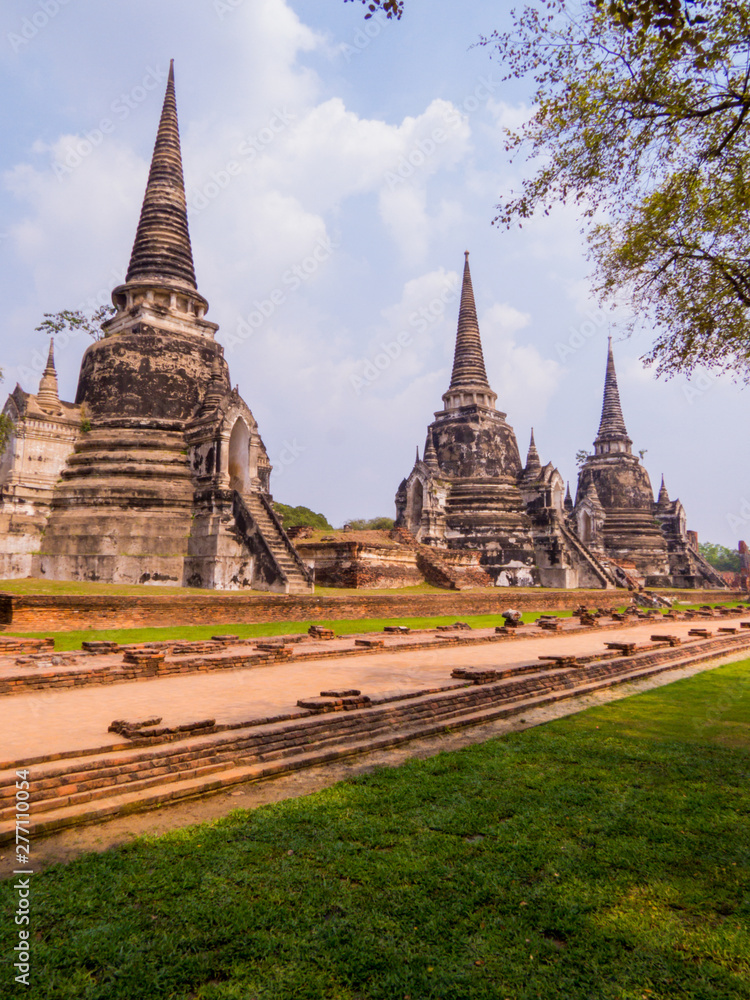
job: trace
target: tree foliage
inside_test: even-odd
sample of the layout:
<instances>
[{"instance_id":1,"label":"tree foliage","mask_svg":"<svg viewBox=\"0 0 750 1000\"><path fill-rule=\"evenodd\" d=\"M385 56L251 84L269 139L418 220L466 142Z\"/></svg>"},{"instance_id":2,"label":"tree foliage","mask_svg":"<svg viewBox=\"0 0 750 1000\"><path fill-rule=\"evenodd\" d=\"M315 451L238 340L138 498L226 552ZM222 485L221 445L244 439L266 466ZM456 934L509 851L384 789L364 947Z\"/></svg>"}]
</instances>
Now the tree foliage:
<instances>
[{"instance_id":1,"label":"tree foliage","mask_svg":"<svg viewBox=\"0 0 750 1000\"><path fill-rule=\"evenodd\" d=\"M352 530L356 531L365 530L392 530L394 526L394 520L389 517L383 516L370 519L353 519L347 522L347 526Z\"/></svg>"},{"instance_id":2,"label":"tree foliage","mask_svg":"<svg viewBox=\"0 0 750 1000\"><path fill-rule=\"evenodd\" d=\"M578 206L587 229L598 289L604 299L617 303L628 297L635 323L651 323L656 335L645 361L656 364L657 374L690 373L696 365L712 366L750 380L750 262L748 116L750 109L750 3L743 0L594 0L577 7L559 0L540 1L515 13L515 28L482 39L506 67L506 79L530 77L535 83L534 111L523 127L507 133L506 149L514 154L522 150L537 164L535 173L499 207L495 223L511 226L564 201Z\"/></svg>"},{"instance_id":3,"label":"tree foliage","mask_svg":"<svg viewBox=\"0 0 750 1000\"><path fill-rule=\"evenodd\" d=\"M699 543L699 552L708 563L716 569L722 571L740 572L740 556L738 551L730 549L718 544L707 542L705 543Z\"/></svg>"},{"instance_id":4,"label":"tree foliage","mask_svg":"<svg viewBox=\"0 0 750 1000\"><path fill-rule=\"evenodd\" d=\"M385 13L387 18L392 19L400 19L403 12L404 0L361 0L361 2L367 6L367 12L364 19L369 19L376 13L381 11ZM351 2L351 0L344 0L344 2Z\"/></svg>"},{"instance_id":5,"label":"tree foliage","mask_svg":"<svg viewBox=\"0 0 750 1000\"><path fill-rule=\"evenodd\" d=\"M685 48L702 51L707 35L707 19L701 10L701 0L594 0L593 6L607 14L612 20L645 39L649 31L655 31L662 44L675 53Z\"/></svg>"},{"instance_id":6,"label":"tree foliage","mask_svg":"<svg viewBox=\"0 0 750 1000\"><path fill-rule=\"evenodd\" d=\"M310 527L321 530L332 530L331 526L323 514L317 513L304 506L292 507L274 500L273 508L283 521L284 529L300 526Z\"/></svg>"},{"instance_id":7,"label":"tree foliage","mask_svg":"<svg viewBox=\"0 0 750 1000\"><path fill-rule=\"evenodd\" d=\"M92 312L86 313L81 310L64 310L54 314L44 313L44 320L34 329L51 337L66 330L74 335L82 331L86 333L96 341L103 337L102 324L114 315L115 311L111 305L103 305Z\"/></svg>"}]
</instances>

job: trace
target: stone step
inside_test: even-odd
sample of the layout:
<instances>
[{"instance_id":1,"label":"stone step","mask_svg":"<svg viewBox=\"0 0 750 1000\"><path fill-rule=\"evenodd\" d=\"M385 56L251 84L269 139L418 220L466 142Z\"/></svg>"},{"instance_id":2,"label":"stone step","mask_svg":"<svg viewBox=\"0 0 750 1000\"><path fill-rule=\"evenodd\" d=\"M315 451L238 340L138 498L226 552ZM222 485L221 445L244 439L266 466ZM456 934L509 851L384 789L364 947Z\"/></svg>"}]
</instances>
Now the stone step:
<instances>
[{"instance_id":1,"label":"stone step","mask_svg":"<svg viewBox=\"0 0 750 1000\"><path fill-rule=\"evenodd\" d=\"M160 787L193 778L202 778L227 769L232 764L220 763L195 767L178 772L172 772L165 768L152 769L150 775L136 778L131 782L115 784L109 782L102 786L82 791L63 792L61 787L55 797L44 800L44 809L35 808L35 813L43 815L70 806L79 806L83 804L111 798L115 794L124 789L141 791L156 787ZM0 823L15 816L15 808L0 810Z\"/></svg>"}]
</instances>

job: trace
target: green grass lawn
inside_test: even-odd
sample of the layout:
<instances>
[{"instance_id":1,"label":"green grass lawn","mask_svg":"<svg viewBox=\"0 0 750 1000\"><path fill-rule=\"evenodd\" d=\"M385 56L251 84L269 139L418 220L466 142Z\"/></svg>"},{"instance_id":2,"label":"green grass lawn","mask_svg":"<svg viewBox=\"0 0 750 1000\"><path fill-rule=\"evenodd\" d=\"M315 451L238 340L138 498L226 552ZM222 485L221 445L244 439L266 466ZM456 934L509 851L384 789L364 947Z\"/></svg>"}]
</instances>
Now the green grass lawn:
<instances>
[{"instance_id":1,"label":"green grass lawn","mask_svg":"<svg viewBox=\"0 0 750 1000\"><path fill-rule=\"evenodd\" d=\"M736 1000L750 997L750 660L530 730L347 781L322 792L132 844L35 875L32 880L32 986L11 988L14 896L10 882L0 885L4 996L82 1000L405 1000Z\"/></svg>"},{"instance_id":2,"label":"green grass lawn","mask_svg":"<svg viewBox=\"0 0 750 1000\"><path fill-rule=\"evenodd\" d=\"M134 584L116 584L70 581L59 581L26 578L20 579L0 580L0 592L27 595L102 595L125 596L221 596L270 596L265 591L210 590L173 586ZM369 596L396 596L412 594L444 594L448 600L451 592L427 583L407 587L386 589L374 588L347 588L315 586L315 595L328 597ZM580 590L581 602L587 605L596 606L598 590ZM539 588L509 588L507 592L510 605L514 593L529 594L539 594ZM469 592L496 592L494 587L468 588Z\"/></svg>"},{"instance_id":3,"label":"green grass lawn","mask_svg":"<svg viewBox=\"0 0 750 1000\"><path fill-rule=\"evenodd\" d=\"M23 633L6 631L3 635L17 635L31 637L52 636L55 641L55 650L60 651L79 649L83 640L109 640L123 643L168 640L194 640L207 639L216 634L234 634L244 638L306 633L312 623L331 629L340 635L382 631L384 626L404 624L414 629L434 628L438 625L455 623L458 619L456 615L446 616L415 618L333 620L325 619L313 619L303 622L298 621L251 624L244 623L203 626L173 626L145 628ZM476 628L494 627L503 624L503 619L498 615L479 615L475 616L462 616L461 620ZM523 621L534 621L542 612L523 613ZM570 616L570 611L556 612L561 617Z\"/></svg>"}]
</instances>

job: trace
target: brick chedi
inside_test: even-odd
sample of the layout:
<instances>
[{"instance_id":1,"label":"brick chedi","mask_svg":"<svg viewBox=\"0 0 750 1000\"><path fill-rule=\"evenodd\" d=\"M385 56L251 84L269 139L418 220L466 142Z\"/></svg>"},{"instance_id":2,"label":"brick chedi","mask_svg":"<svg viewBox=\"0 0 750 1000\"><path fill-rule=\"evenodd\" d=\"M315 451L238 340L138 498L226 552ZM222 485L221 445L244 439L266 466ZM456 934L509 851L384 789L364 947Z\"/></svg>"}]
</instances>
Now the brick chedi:
<instances>
[{"instance_id":1,"label":"brick chedi","mask_svg":"<svg viewBox=\"0 0 750 1000\"><path fill-rule=\"evenodd\" d=\"M532 434L526 465L522 465L515 435L504 414L496 409L496 396L487 378L467 253L465 259L453 368L449 388L443 396L444 407L429 426L423 457L418 457L410 476L402 482L396 495L397 527L448 558L479 553L480 565L495 586L533 586L615 588L616 580L600 560L582 544L570 527L564 505L564 482L552 463L543 466Z\"/></svg>"},{"instance_id":2,"label":"brick chedi","mask_svg":"<svg viewBox=\"0 0 750 1000\"><path fill-rule=\"evenodd\" d=\"M522 468L515 432L506 420L506 414L496 409L496 396L487 379L467 252L465 259L453 368L449 388L443 396L444 405L428 428L423 459L418 458L410 476L403 482L396 497L397 525L407 528L420 542L452 549L479 549L482 565L497 585L531 586L539 583L530 522L518 483Z\"/></svg>"},{"instance_id":3,"label":"brick chedi","mask_svg":"<svg viewBox=\"0 0 750 1000\"><path fill-rule=\"evenodd\" d=\"M67 456L48 504L46 528L31 571L51 579L141 582L228 588L252 587L287 592L310 591L311 578L271 509L269 488L270 464L251 411L231 384L222 346L214 339L218 326L205 318L209 303L197 290L188 226L173 73L171 66L144 199L126 278L111 294L116 314L103 325L104 337L90 346L83 356L75 404L61 404L63 415L74 414L76 434L67 433ZM43 385L33 405L51 401L50 387Z\"/></svg>"},{"instance_id":4,"label":"brick chedi","mask_svg":"<svg viewBox=\"0 0 750 1000\"><path fill-rule=\"evenodd\" d=\"M579 473L576 502L571 521L580 540L591 550L625 570L635 582L649 586L722 586L721 579L689 543L684 509L678 501L671 503L662 484L659 501L655 502L648 472L632 452L632 441L628 435L623 415L610 337L608 351L601 418L593 452L584 462Z\"/></svg>"},{"instance_id":5,"label":"brick chedi","mask_svg":"<svg viewBox=\"0 0 750 1000\"><path fill-rule=\"evenodd\" d=\"M515 433L495 404L497 398L487 378L467 254L465 262L453 368L449 388L443 396L444 405L428 428L424 452L396 493L396 528L440 553L479 553L481 565L496 586L585 587L607 589L642 585L687 586L721 586L721 581L688 542L683 508L663 494L655 505L648 474L632 451L621 408L610 344L602 416L594 454L585 462L580 475L575 506L560 474L551 462L543 465L532 433L525 466L521 463Z\"/></svg>"}]
</instances>

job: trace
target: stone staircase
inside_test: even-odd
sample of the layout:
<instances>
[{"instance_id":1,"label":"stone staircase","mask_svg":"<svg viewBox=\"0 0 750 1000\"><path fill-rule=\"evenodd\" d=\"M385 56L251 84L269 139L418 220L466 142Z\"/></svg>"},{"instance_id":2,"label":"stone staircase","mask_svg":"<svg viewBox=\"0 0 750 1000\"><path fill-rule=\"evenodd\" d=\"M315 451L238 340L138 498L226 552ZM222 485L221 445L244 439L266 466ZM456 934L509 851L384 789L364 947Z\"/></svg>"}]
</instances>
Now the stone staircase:
<instances>
[{"instance_id":1,"label":"stone staircase","mask_svg":"<svg viewBox=\"0 0 750 1000\"><path fill-rule=\"evenodd\" d=\"M235 491L234 496L235 513L238 507L248 514L257 525L271 554L286 582L286 593L294 595L309 595L314 589L312 573L304 563L286 534L278 518L270 504L262 494L256 493L243 497Z\"/></svg>"},{"instance_id":2,"label":"stone staircase","mask_svg":"<svg viewBox=\"0 0 750 1000\"><path fill-rule=\"evenodd\" d=\"M714 567L710 565L702 555L695 549L690 546L686 546L686 550L700 572L709 584L718 588L729 589L728 583Z\"/></svg>"},{"instance_id":3,"label":"stone staircase","mask_svg":"<svg viewBox=\"0 0 750 1000\"><path fill-rule=\"evenodd\" d=\"M599 578L605 589L624 585L622 581L613 570L609 562L596 557L578 538L575 534L560 518L558 524L562 535L566 542L575 552L579 559L586 563L594 574Z\"/></svg>"},{"instance_id":4,"label":"stone staircase","mask_svg":"<svg viewBox=\"0 0 750 1000\"><path fill-rule=\"evenodd\" d=\"M564 698L590 694L602 688L744 650L750 646L750 636L743 634L696 640L688 645L652 647L633 655L604 654L600 660L589 657L576 662L537 662L504 669L494 680L470 682L446 680L446 687L377 697L366 707L350 711L301 711L294 715L218 727L215 733L165 737L43 758L0 764L0 844L10 843L15 835L15 770L22 766L29 769L31 786L30 834L32 838L73 826L87 824L230 788L235 785L444 732L518 714Z\"/></svg>"},{"instance_id":5,"label":"stone staircase","mask_svg":"<svg viewBox=\"0 0 750 1000\"><path fill-rule=\"evenodd\" d=\"M491 577L480 567L459 567L451 565L441 554L440 550L420 543L406 528L399 526L391 530L391 537L398 542L415 550L418 568L428 584L442 588L459 590L482 586L491 586Z\"/></svg>"}]
</instances>

